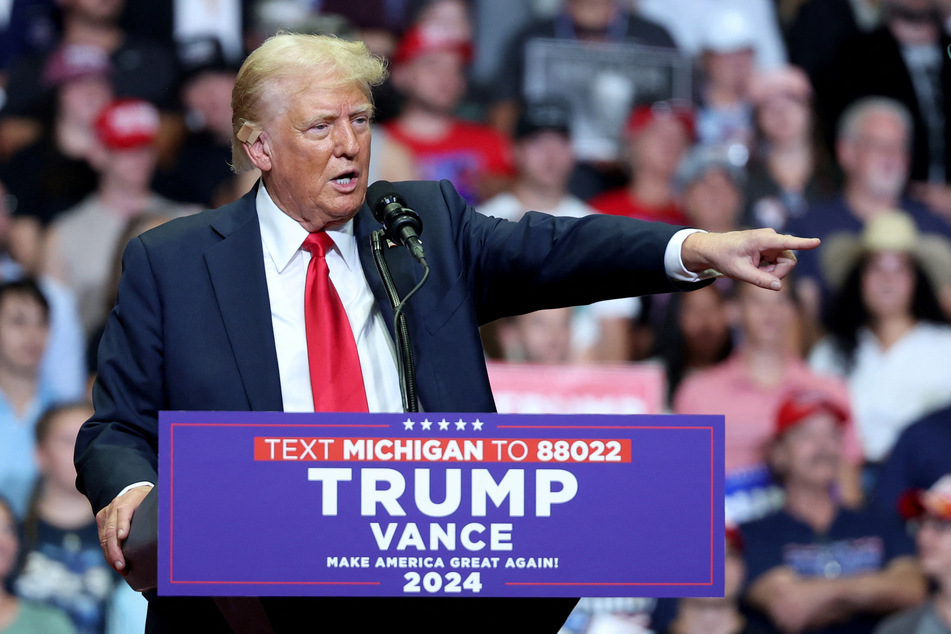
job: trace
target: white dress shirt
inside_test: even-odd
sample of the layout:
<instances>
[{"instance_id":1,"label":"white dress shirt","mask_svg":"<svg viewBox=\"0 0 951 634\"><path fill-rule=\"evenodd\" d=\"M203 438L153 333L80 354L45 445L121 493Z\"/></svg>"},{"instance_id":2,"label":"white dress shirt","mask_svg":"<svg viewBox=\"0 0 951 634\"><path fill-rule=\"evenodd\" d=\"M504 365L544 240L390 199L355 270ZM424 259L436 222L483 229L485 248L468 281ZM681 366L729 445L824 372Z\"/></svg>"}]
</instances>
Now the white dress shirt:
<instances>
[{"instance_id":1,"label":"white dress shirt","mask_svg":"<svg viewBox=\"0 0 951 634\"><path fill-rule=\"evenodd\" d=\"M312 255L301 247L308 233L300 224L281 211L272 200L262 182L257 192L256 203L263 242L264 262L284 408L288 412L314 412L307 351L304 306L306 272ZM338 229L327 230L336 247L325 255L330 277L345 309L357 346L370 412L402 412L402 405L395 349L381 312L377 306L361 265L351 220Z\"/></svg>"}]
</instances>

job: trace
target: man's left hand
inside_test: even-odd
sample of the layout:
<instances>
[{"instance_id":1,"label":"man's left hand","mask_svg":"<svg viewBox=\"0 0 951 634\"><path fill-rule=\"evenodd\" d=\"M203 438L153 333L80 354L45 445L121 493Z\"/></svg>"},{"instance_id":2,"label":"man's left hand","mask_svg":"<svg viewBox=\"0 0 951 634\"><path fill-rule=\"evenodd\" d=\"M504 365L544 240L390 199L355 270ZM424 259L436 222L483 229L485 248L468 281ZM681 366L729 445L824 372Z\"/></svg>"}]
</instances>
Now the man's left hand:
<instances>
[{"instance_id":1,"label":"man's left hand","mask_svg":"<svg viewBox=\"0 0 951 634\"><path fill-rule=\"evenodd\" d=\"M797 261L794 251L815 249L820 243L819 238L801 238L793 236L778 234L772 228L722 233L693 233L684 240L681 256L687 270L698 273L711 269L736 280L745 281L763 288L778 290L782 287L781 281L794 267Z\"/></svg>"}]
</instances>

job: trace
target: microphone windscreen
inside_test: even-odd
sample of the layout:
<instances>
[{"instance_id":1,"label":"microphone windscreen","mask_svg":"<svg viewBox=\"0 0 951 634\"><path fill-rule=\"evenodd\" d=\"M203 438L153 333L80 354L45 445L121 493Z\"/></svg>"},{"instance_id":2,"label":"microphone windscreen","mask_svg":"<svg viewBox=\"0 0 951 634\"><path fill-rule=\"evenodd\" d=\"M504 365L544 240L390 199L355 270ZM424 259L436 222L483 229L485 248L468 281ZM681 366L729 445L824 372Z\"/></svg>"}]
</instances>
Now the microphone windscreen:
<instances>
[{"instance_id":1,"label":"microphone windscreen","mask_svg":"<svg viewBox=\"0 0 951 634\"><path fill-rule=\"evenodd\" d=\"M386 206L395 202L400 204L402 207L406 207L406 202L392 184L389 181L381 180L372 184L368 187L366 197L367 203L371 210L374 216L378 221L383 222L383 216Z\"/></svg>"}]
</instances>

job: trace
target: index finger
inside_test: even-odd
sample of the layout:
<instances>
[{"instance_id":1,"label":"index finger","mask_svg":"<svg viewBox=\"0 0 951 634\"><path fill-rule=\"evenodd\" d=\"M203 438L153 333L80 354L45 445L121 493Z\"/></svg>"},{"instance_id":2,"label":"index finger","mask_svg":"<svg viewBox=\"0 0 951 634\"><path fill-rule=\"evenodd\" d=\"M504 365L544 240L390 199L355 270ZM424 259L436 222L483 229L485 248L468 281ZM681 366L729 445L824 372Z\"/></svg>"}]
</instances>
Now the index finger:
<instances>
[{"instance_id":1,"label":"index finger","mask_svg":"<svg viewBox=\"0 0 951 634\"><path fill-rule=\"evenodd\" d=\"M806 238L783 234L777 234L770 242L770 247L782 250L792 250L796 251L803 250L811 250L817 248L821 243L820 238Z\"/></svg>"}]
</instances>

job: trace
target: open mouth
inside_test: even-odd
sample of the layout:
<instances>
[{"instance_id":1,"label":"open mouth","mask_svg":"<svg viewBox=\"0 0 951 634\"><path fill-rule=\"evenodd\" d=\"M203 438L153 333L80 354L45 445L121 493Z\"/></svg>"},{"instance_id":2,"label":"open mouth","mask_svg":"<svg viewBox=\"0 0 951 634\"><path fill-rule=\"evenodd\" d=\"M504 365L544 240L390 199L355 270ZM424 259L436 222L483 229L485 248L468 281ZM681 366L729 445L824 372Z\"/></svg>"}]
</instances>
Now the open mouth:
<instances>
[{"instance_id":1,"label":"open mouth","mask_svg":"<svg viewBox=\"0 0 951 634\"><path fill-rule=\"evenodd\" d=\"M353 184L357 180L358 176L356 172L350 171L352 172L347 172L336 177L331 181L337 184L343 186L347 186Z\"/></svg>"}]
</instances>

